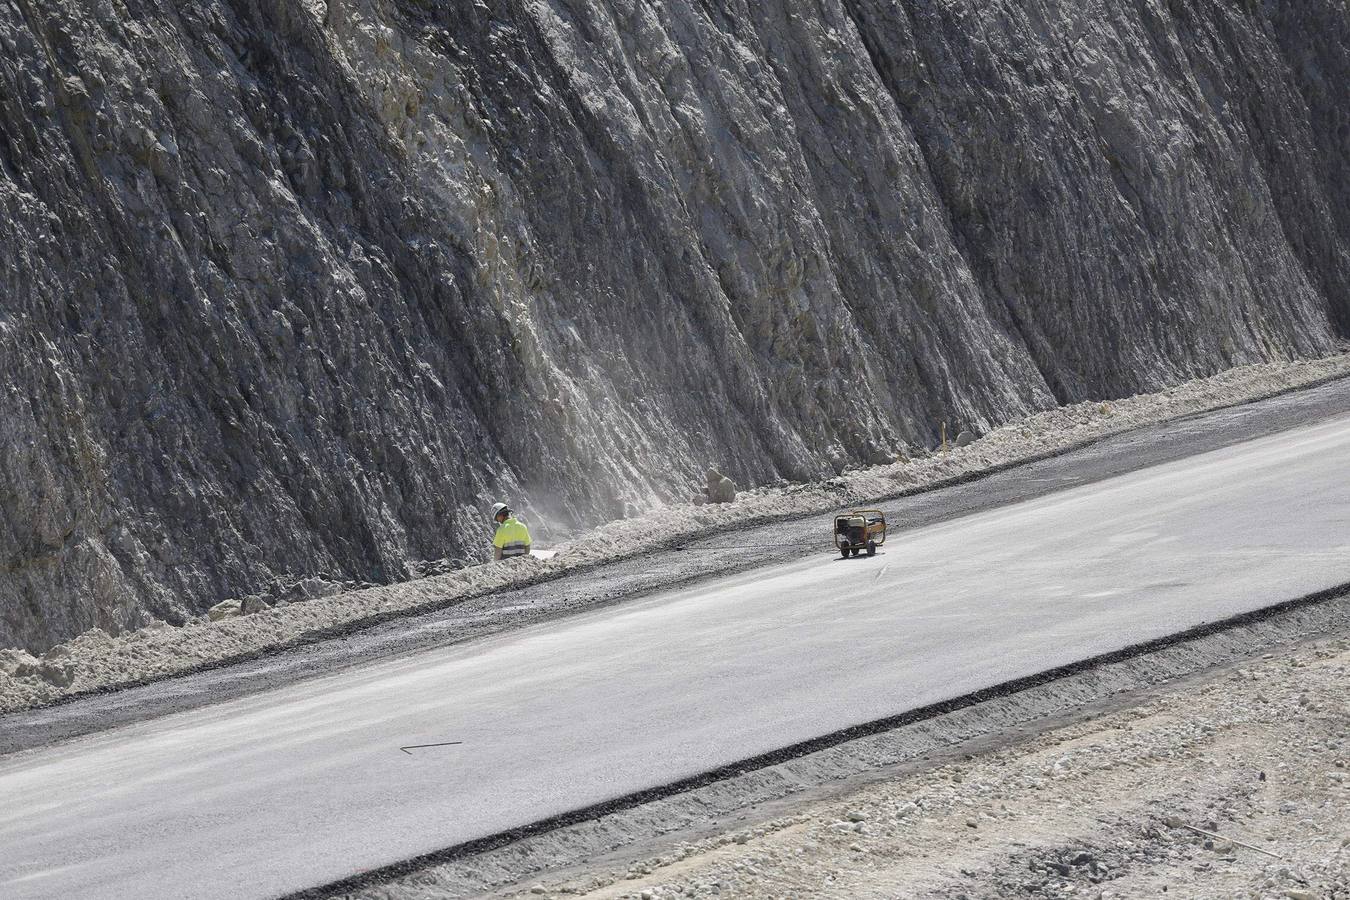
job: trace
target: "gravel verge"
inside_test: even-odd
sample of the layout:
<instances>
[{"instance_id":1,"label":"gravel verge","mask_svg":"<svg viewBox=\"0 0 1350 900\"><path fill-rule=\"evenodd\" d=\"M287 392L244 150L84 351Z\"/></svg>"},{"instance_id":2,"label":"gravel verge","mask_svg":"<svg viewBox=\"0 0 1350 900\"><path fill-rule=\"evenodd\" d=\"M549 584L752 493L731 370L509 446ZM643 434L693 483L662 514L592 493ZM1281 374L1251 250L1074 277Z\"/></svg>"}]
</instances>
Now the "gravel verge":
<instances>
[{"instance_id":1,"label":"gravel verge","mask_svg":"<svg viewBox=\"0 0 1350 900\"><path fill-rule=\"evenodd\" d=\"M964 447L841 475L827 482L743 491L734 504L672 507L602 527L565 545L552 560L518 560L295 603L218 621L197 620L181 628L161 625L114 637L95 629L34 659L21 651L0 651L0 712L10 712L263 658L389 623L399 635L408 631L404 618L456 609L455 626L431 630L430 638L443 643L538 619L541 607L525 591L570 576L583 581L547 590L564 599L546 612L571 611L716 574L787 558L811 547L820 523L811 522L786 535L779 523L845 506L919 495L1058 456L1133 430L1184 421L1194 416L1341 380L1350 374L1350 354L1320 359L1239 368L1155 394L1062 407L998 429ZM365 642L383 654L412 648L388 633ZM698 562L658 560L659 551L685 548L700 551ZM615 562L634 561L617 587L602 585ZM362 657L343 646L328 655L321 665L337 665ZM710 538L734 530L752 543L741 549ZM199 702L216 688L176 691L182 702ZM748 530L766 522L776 527L758 536ZM1026 487L1003 502L1029 495ZM1185 445L1175 455L1197 451ZM1059 484L1082 483L1070 477ZM972 505L990 505L986 497Z\"/></svg>"},{"instance_id":2,"label":"gravel verge","mask_svg":"<svg viewBox=\"0 0 1350 900\"><path fill-rule=\"evenodd\" d=\"M1350 896L1350 711L1343 687L1350 672L1350 598L1342 596L1247 622L656 800L432 864L360 887L320 889L296 896L412 900L463 896L627 898L645 900L699 897L1133 897L1137 896L1339 898Z\"/></svg>"}]
</instances>

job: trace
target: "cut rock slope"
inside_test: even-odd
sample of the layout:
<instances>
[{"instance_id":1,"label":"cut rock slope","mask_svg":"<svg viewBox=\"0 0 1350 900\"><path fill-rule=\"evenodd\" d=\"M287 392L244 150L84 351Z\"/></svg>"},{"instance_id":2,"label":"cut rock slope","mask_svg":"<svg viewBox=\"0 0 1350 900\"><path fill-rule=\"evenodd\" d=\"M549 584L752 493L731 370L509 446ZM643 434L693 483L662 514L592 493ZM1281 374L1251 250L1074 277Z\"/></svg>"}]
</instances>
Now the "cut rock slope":
<instances>
[{"instance_id":1,"label":"cut rock slope","mask_svg":"<svg viewBox=\"0 0 1350 900\"><path fill-rule=\"evenodd\" d=\"M1350 25L1338 0L1266 5L961 2L569 3L430 4L411 0L240 0L208 5L12 0L0 7L0 642L39 651L94 626L114 633L156 617L176 622L282 579L387 582L407 577L415 561L480 553L483 507L506 495L537 525L592 523L686 498L711 462L740 486L814 478L934 443L942 423L977 433L1060 403L1125 396L1238 365L1328 353L1350 330L1350 103Z\"/></svg>"}]
</instances>

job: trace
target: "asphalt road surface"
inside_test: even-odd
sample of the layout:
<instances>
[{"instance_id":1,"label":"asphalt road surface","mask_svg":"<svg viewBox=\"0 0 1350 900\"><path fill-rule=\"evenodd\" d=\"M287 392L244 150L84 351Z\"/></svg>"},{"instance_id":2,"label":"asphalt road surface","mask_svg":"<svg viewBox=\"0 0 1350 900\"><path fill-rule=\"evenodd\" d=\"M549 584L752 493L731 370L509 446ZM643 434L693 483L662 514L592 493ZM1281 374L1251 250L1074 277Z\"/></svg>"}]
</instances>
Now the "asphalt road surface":
<instances>
[{"instance_id":1,"label":"asphalt road surface","mask_svg":"<svg viewBox=\"0 0 1350 900\"><path fill-rule=\"evenodd\" d=\"M1342 417L893 537L877 557L844 560L825 554L448 648L426 651L0 758L0 897L265 897L315 885L685 777L794 743L1350 580L1350 417ZM402 752L400 746L460 742Z\"/></svg>"}]
</instances>

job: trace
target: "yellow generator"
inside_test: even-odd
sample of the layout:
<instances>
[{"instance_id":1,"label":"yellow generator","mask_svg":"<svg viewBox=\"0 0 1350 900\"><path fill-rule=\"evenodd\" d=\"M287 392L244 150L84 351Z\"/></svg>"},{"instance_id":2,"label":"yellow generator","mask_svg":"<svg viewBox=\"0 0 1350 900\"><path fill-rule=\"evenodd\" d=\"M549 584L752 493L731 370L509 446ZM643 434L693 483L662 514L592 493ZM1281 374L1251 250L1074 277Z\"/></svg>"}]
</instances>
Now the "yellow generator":
<instances>
[{"instance_id":1,"label":"yellow generator","mask_svg":"<svg viewBox=\"0 0 1350 900\"><path fill-rule=\"evenodd\" d=\"M883 513L878 509L856 510L836 516L834 522L834 544L845 559L851 554L855 557L865 550L868 556L874 555L877 547L884 543L886 535L886 522Z\"/></svg>"}]
</instances>

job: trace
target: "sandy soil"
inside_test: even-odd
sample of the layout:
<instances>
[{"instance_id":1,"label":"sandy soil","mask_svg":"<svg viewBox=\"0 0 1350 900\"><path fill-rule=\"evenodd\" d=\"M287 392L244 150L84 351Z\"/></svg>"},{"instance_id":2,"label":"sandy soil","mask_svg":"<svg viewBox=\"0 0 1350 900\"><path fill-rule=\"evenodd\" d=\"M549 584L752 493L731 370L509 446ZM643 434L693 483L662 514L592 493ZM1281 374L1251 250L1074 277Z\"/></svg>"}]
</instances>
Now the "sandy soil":
<instances>
[{"instance_id":1,"label":"sandy soil","mask_svg":"<svg viewBox=\"0 0 1350 900\"><path fill-rule=\"evenodd\" d=\"M616 870L599 867L507 895L612 898L732 897L743 898L1021 897L1350 898L1350 640L1340 637L1194 676L1125 709L1053 730L1023 742L918 774L875 783L745 830L728 831Z\"/></svg>"}]
</instances>

